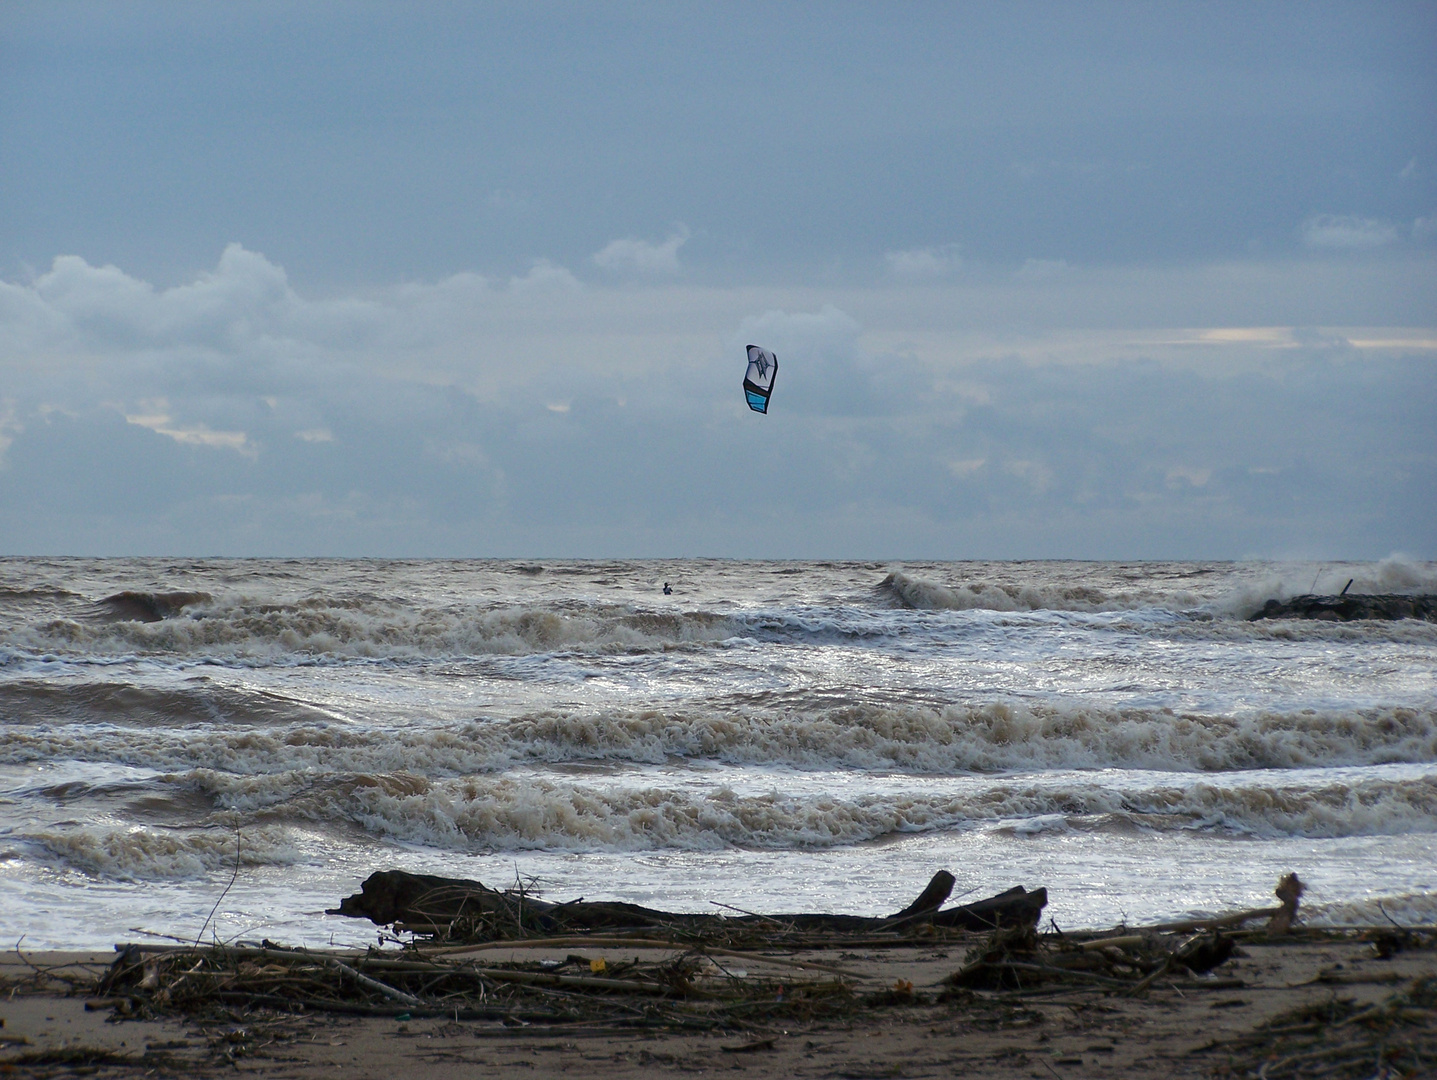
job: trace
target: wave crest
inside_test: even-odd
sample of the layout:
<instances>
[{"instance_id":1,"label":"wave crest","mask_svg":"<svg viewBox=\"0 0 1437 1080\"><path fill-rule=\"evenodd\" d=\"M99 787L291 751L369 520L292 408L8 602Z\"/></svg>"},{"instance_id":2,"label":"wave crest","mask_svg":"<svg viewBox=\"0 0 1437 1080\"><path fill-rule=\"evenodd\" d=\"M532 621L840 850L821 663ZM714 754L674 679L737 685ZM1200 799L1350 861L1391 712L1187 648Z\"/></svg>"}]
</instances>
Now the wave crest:
<instances>
[{"instance_id":1,"label":"wave crest","mask_svg":"<svg viewBox=\"0 0 1437 1080\"><path fill-rule=\"evenodd\" d=\"M211 791L217 803L234 810L342 826L358 825L373 836L445 849L614 851L826 848L866 843L901 834L934 832L1055 817L1072 827L1092 826L1094 819L1119 819L1139 829L1224 831L1255 836L1343 837L1437 832L1437 776L1288 787L1249 779L1235 785L1200 784L1125 789L1078 780L1050 783L1002 782L952 793L868 794L844 798L826 795L738 794L725 787L703 794L660 787L597 787L534 777L469 778L429 783L408 776L251 779L198 773L188 780Z\"/></svg>"},{"instance_id":2,"label":"wave crest","mask_svg":"<svg viewBox=\"0 0 1437 1080\"><path fill-rule=\"evenodd\" d=\"M1129 610L1152 606L1194 606L1199 600L1193 594L1140 591L1112 594L1091 586L1054 583L1039 585L1000 584L977 581L955 586L948 586L893 570L879 583L879 592L907 608L919 610L960 610L1030 611L1047 610L1089 612Z\"/></svg>"},{"instance_id":3,"label":"wave crest","mask_svg":"<svg viewBox=\"0 0 1437 1080\"><path fill-rule=\"evenodd\" d=\"M253 603L240 598L217 600L204 593L124 593L102 600L96 618L56 619L14 632L12 643L41 652L49 650L106 655L131 654L225 657L241 662L282 662L291 656L303 659L400 659L532 654L567 650L605 652L645 651L728 640L739 632L739 623L708 612L658 613L622 608L563 610L545 607L445 610L408 608L376 600L312 599L292 604Z\"/></svg>"},{"instance_id":4,"label":"wave crest","mask_svg":"<svg viewBox=\"0 0 1437 1080\"><path fill-rule=\"evenodd\" d=\"M39 830L24 837L71 867L93 876L119 880L174 880L200 877L220 869L236 865L236 832L217 829L186 830L87 826ZM240 867L256 867L294 864L301 857L291 842L287 827L271 825L244 828L239 845Z\"/></svg>"},{"instance_id":5,"label":"wave crest","mask_svg":"<svg viewBox=\"0 0 1437 1080\"><path fill-rule=\"evenodd\" d=\"M275 723L280 706L267 695L244 702L247 717L271 722L242 729L166 728L141 720L126 726L75 724L41 728L0 726L0 760L17 763L56 759L112 761L163 770L203 767L242 773L265 773L310 768L363 772L409 771L433 777L490 773L529 763L599 762L661 764L672 759L707 759L735 765L778 765L811 772L845 769L947 776L1038 769L1138 768L1171 773L1428 763L1437 759L1437 710L1399 707L1323 711L1267 712L1235 717L1179 713L1163 709L1120 709L1014 702L940 708L853 706L807 714L747 715L708 713L547 711L511 720L378 729L320 721L316 712L296 705L291 723ZM185 704L178 691L165 691L165 707L175 717L213 712L209 704Z\"/></svg>"}]
</instances>

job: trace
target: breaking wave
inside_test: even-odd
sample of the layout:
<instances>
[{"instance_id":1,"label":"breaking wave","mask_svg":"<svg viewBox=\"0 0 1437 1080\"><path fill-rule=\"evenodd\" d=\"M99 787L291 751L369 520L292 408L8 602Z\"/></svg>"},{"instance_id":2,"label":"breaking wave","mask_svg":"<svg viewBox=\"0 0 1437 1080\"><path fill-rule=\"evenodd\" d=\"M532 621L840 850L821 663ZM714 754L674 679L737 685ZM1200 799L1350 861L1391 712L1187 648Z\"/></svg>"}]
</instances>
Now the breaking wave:
<instances>
[{"instance_id":1,"label":"breaking wave","mask_svg":"<svg viewBox=\"0 0 1437 1080\"><path fill-rule=\"evenodd\" d=\"M868 843L901 835L994 827L1013 837L1065 829L1110 829L1216 831L1262 838L1291 836L1321 838L1437 833L1437 777L1288 786L1257 782L1122 788L1073 780L1055 783L1006 782L950 793L880 793L849 796L736 793L725 787L703 793L659 787L597 787L529 776L433 781L410 774L236 776L204 770L166 779L204 794L222 818L242 821L241 862L246 865L287 864L300 857L286 826L346 831L357 827L373 838L443 850L613 852L668 850L821 849ZM63 862L90 873L116 877L180 877L201 875L235 862L235 831L217 828L165 829L102 827L37 830L14 838L39 844Z\"/></svg>"},{"instance_id":2,"label":"breaking wave","mask_svg":"<svg viewBox=\"0 0 1437 1080\"><path fill-rule=\"evenodd\" d=\"M1089 612L1130 610L1150 606L1195 607L1200 599L1192 593L1167 593L1151 590L1111 593L1083 584L1003 584L974 581L955 586L948 586L897 571L886 576L878 586L879 593L907 608L921 610L971 610L1022 611L1055 610Z\"/></svg>"},{"instance_id":3,"label":"breaking wave","mask_svg":"<svg viewBox=\"0 0 1437 1080\"><path fill-rule=\"evenodd\" d=\"M89 827L40 829L17 837L37 846L66 865L90 875L119 880L157 880L198 878L223 868L236 866L236 855L241 868L294 864L300 857L286 826L247 826L238 837L234 830L200 828L183 830L140 827Z\"/></svg>"},{"instance_id":4,"label":"breaking wave","mask_svg":"<svg viewBox=\"0 0 1437 1080\"><path fill-rule=\"evenodd\" d=\"M890 572L877 586L879 596L904 608L927 611L955 610L1108 612L1151 608L1246 619L1271 599L1284 600L1298 594L1337 594L1350 582L1351 592L1376 594L1437 592L1437 567L1402 555L1395 555L1371 564L1335 564L1313 570L1310 564L1298 569L1271 568L1215 597L1186 589L1165 588L1153 581L1125 588L1100 588L1084 582L984 580L980 575L957 584L945 584L900 571Z\"/></svg>"},{"instance_id":5,"label":"breaking wave","mask_svg":"<svg viewBox=\"0 0 1437 1080\"><path fill-rule=\"evenodd\" d=\"M378 601L347 601L325 598L284 605L248 603L240 599L216 600L203 593L125 593L101 601L97 618L56 619L12 632L10 644L38 652L51 651L95 656L136 654L228 659L237 663L335 659L400 659L529 654L569 650L607 652L643 651L723 641L740 632L739 622L706 612L677 613L636 611L630 608L558 610L552 607L440 610L413 609Z\"/></svg>"},{"instance_id":6,"label":"breaking wave","mask_svg":"<svg viewBox=\"0 0 1437 1080\"><path fill-rule=\"evenodd\" d=\"M121 621L156 622L176 616L191 606L211 603L213 599L209 593L194 591L145 592L141 591L123 591L103 598L96 606L105 618Z\"/></svg>"},{"instance_id":7,"label":"breaking wave","mask_svg":"<svg viewBox=\"0 0 1437 1080\"><path fill-rule=\"evenodd\" d=\"M1236 717L1180 713L1165 709L1110 709L1064 704L1005 703L939 708L846 707L810 714L760 715L547 711L510 720L379 728L333 722L320 712L264 694L199 696L187 707L179 691L151 692L157 702L135 689L31 689L28 700L50 697L54 717L91 707L97 697L196 721L228 711L249 721L245 728L183 722L169 731L140 717L120 726L112 713L101 713L104 724L76 723L0 728L0 761L15 763L51 760L114 761L154 769L216 768L239 773L268 773L303 768L372 772L408 771L435 777L490 773L529 763L598 762L661 764L674 759L705 759L735 765L776 765L810 772L840 769L946 776L1037 769L1137 768L1178 773L1437 762L1437 709L1396 707L1324 711L1262 712Z\"/></svg>"}]
</instances>

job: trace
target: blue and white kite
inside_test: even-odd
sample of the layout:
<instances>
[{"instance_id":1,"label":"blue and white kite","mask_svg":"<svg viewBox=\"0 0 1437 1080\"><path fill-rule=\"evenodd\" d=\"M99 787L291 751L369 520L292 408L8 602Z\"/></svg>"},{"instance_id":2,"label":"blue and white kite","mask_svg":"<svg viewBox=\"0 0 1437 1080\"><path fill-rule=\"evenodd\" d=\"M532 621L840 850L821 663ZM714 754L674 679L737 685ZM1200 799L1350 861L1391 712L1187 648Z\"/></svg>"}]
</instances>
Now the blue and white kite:
<instances>
[{"instance_id":1,"label":"blue and white kite","mask_svg":"<svg viewBox=\"0 0 1437 1080\"><path fill-rule=\"evenodd\" d=\"M778 363L775 354L750 343L747 347L748 364L743 384L748 405L752 410L766 414L776 378Z\"/></svg>"}]
</instances>

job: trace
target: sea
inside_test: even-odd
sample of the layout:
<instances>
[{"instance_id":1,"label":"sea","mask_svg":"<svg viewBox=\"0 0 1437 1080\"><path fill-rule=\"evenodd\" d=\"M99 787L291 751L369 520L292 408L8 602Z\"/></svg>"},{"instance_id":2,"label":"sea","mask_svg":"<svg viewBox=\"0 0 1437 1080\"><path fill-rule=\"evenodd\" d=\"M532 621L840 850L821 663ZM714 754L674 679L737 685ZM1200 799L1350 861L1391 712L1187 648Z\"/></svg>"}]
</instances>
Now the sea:
<instances>
[{"instance_id":1,"label":"sea","mask_svg":"<svg viewBox=\"0 0 1437 1080\"><path fill-rule=\"evenodd\" d=\"M1394 556L1380 562L863 562L64 558L0 558L0 948L105 948L129 940L273 940L296 945L375 945L387 936L367 922L325 914L374 871L393 868L471 878L556 899L622 900L679 911L894 913L943 868L957 876L954 899L976 900L1017 885L1048 888L1044 925L1068 929L1134 925L1269 905L1279 876L1294 871L1307 885L1303 913L1326 925L1437 923L1437 623L1248 620L1270 597L1339 592L1437 592L1437 564Z\"/></svg>"}]
</instances>

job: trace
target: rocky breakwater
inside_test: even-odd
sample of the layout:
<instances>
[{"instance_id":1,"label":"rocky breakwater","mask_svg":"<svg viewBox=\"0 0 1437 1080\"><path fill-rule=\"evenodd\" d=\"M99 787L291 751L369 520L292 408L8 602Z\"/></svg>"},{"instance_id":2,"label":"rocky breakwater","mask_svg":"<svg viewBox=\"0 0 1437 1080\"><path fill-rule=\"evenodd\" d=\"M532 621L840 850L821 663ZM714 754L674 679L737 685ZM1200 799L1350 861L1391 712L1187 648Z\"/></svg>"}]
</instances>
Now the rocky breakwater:
<instances>
[{"instance_id":1,"label":"rocky breakwater","mask_svg":"<svg viewBox=\"0 0 1437 1080\"><path fill-rule=\"evenodd\" d=\"M1437 622L1437 595L1391 594L1343 594L1337 595L1300 595L1283 600L1269 599L1260 610L1249 617L1249 621L1268 619L1306 619L1324 621L1394 620L1411 618Z\"/></svg>"}]
</instances>

